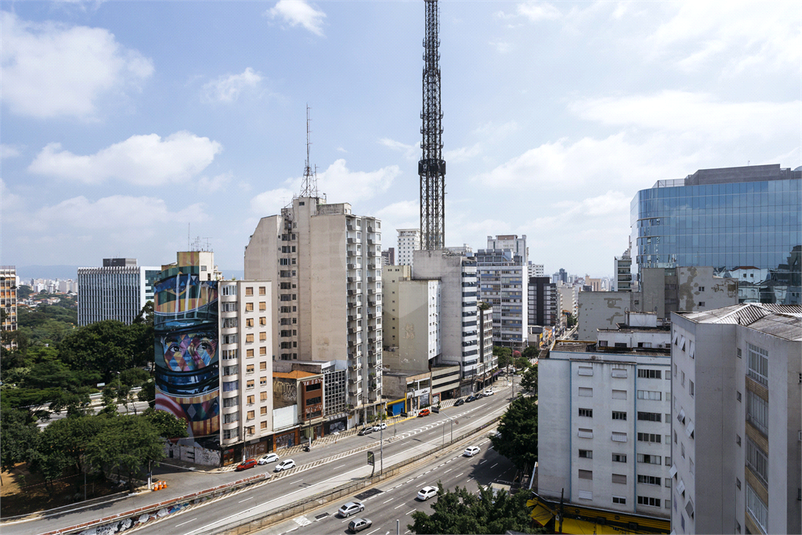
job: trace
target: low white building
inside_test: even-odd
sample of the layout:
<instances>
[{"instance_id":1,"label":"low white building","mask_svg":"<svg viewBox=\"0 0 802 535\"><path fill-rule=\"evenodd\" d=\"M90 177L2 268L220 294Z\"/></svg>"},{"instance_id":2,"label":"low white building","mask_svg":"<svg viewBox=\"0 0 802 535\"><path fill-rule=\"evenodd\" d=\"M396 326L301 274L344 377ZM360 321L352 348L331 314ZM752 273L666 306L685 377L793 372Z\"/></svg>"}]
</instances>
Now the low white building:
<instances>
[{"instance_id":1,"label":"low white building","mask_svg":"<svg viewBox=\"0 0 802 535\"><path fill-rule=\"evenodd\" d=\"M670 424L670 352L664 346L670 342L668 329L660 329L644 320L645 326L614 329L599 332L597 341L557 341L539 363L538 385L539 393L539 458L538 495L558 502L563 493L566 502L580 506L665 518L670 515L670 482L668 473L671 465Z\"/></svg>"}]
</instances>

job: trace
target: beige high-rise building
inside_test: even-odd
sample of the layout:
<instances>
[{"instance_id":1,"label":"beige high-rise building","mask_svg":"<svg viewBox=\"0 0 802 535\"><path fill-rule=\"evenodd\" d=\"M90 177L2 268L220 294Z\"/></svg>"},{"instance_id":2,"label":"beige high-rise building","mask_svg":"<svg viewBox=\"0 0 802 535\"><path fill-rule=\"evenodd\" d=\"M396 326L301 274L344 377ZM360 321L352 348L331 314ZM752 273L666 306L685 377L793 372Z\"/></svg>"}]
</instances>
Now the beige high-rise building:
<instances>
[{"instance_id":1,"label":"beige high-rise building","mask_svg":"<svg viewBox=\"0 0 802 535\"><path fill-rule=\"evenodd\" d=\"M0 269L0 306L3 312L3 315L0 327L4 331L17 331L17 281L16 270L14 266L2 266ZM3 343L8 350L16 347L16 342L12 340Z\"/></svg>"},{"instance_id":2,"label":"beige high-rise building","mask_svg":"<svg viewBox=\"0 0 802 535\"><path fill-rule=\"evenodd\" d=\"M329 204L321 197L298 197L279 214L261 218L245 250L245 279L272 280L274 289L271 306L273 313L273 360L347 361L349 428L380 409L381 394L382 338L381 224L377 218L354 215L349 203Z\"/></svg>"}]
</instances>

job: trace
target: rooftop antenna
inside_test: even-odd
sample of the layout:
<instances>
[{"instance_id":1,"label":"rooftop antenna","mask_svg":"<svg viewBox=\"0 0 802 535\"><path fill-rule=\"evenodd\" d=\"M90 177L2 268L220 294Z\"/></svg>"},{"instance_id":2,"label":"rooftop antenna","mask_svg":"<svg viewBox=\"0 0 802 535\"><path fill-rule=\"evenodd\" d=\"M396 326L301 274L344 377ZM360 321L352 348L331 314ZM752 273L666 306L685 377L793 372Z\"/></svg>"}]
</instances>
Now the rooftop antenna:
<instances>
[{"instance_id":1,"label":"rooftop antenna","mask_svg":"<svg viewBox=\"0 0 802 535\"><path fill-rule=\"evenodd\" d=\"M311 144L310 137L310 108L307 103L306 113L307 137L306 148L307 154L305 163L304 176L302 184L301 195L303 197L318 197L317 181L316 174L316 168L313 170L310 164L310 148Z\"/></svg>"}]
</instances>

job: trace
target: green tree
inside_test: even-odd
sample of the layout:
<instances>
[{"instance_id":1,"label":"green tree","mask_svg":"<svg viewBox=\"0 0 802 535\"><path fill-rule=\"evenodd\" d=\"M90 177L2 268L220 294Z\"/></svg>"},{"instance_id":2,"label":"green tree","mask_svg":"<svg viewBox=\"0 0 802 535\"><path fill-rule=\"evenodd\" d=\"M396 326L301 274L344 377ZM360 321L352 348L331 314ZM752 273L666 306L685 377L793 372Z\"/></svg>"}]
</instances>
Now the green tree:
<instances>
[{"instance_id":1,"label":"green tree","mask_svg":"<svg viewBox=\"0 0 802 535\"><path fill-rule=\"evenodd\" d=\"M519 356L515 361L514 364L517 369L526 370L532 365L528 358L527 358L523 356Z\"/></svg>"},{"instance_id":2,"label":"green tree","mask_svg":"<svg viewBox=\"0 0 802 535\"><path fill-rule=\"evenodd\" d=\"M13 408L5 402L4 397L0 414L0 457L3 471L10 471L16 464L29 461L36 450L40 436L40 432L30 412L25 410Z\"/></svg>"},{"instance_id":3,"label":"green tree","mask_svg":"<svg viewBox=\"0 0 802 535\"><path fill-rule=\"evenodd\" d=\"M498 361L498 368L505 368L512 363L512 353L511 349L507 347L497 346L493 346L493 355L497 357Z\"/></svg>"},{"instance_id":4,"label":"green tree","mask_svg":"<svg viewBox=\"0 0 802 535\"><path fill-rule=\"evenodd\" d=\"M188 436L187 423L185 420L177 418L172 414L165 411L158 411L150 408L143 412L142 417L150 422L150 423L157 431L160 436L165 439L183 438Z\"/></svg>"},{"instance_id":5,"label":"green tree","mask_svg":"<svg viewBox=\"0 0 802 535\"><path fill-rule=\"evenodd\" d=\"M512 496L505 491L495 492L490 488L479 485L478 494L468 491L467 487L457 487L452 491L445 491L440 483L438 483L439 493L437 499L431 506L434 511L431 515L419 510L412 514L413 523L407 525L408 529L417 534L493 534L504 533L511 530L527 533L535 533L526 503L528 494L522 491Z\"/></svg>"},{"instance_id":6,"label":"green tree","mask_svg":"<svg viewBox=\"0 0 802 535\"><path fill-rule=\"evenodd\" d=\"M532 345L525 348L522 354L525 357L530 360L538 357L540 349L536 345Z\"/></svg>"},{"instance_id":7,"label":"green tree","mask_svg":"<svg viewBox=\"0 0 802 535\"><path fill-rule=\"evenodd\" d=\"M520 397L512 401L499 423L497 434L490 438L494 449L507 458L520 470L526 472L533 467L538 458L538 444L537 405L534 397Z\"/></svg>"},{"instance_id":8,"label":"green tree","mask_svg":"<svg viewBox=\"0 0 802 535\"><path fill-rule=\"evenodd\" d=\"M128 326L117 320L105 320L85 326L72 333L59 344L60 359L73 370L91 370L99 373L102 382L110 383L118 372L134 367L143 366L152 359L153 349L153 336L147 342L147 348L143 347L148 326L141 324Z\"/></svg>"},{"instance_id":9,"label":"green tree","mask_svg":"<svg viewBox=\"0 0 802 535\"><path fill-rule=\"evenodd\" d=\"M85 449L86 461L95 470L103 470L106 474L115 473L127 479L129 490L133 492L135 479L150 462L157 462L164 457L163 439L159 435L159 430L144 417L131 415L120 415L109 418L103 429L88 442Z\"/></svg>"},{"instance_id":10,"label":"green tree","mask_svg":"<svg viewBox=\"0 0 802 535\"><path fill-rule=\"evenodd\" d=\"M577 321L577 317L573 314L569 314L568 318L567 319L567 327L570 329L576 325L578 320Z\"/></svg>"},{"instance_id":11,"label":"green tree","mask_svg":"<svg viewBox=\"0 0 802 535\"><path fill-rule=\"evenodd\" d=\"M54 452L58 452L62 459L63 469L70 468L76 473L88 470L84 458L86 446L106 425L107 419L97 416L87 415L66 418L54 421L43 430L39 444L38 450L42 458L50 459L55 456ZM80 482L76 480L76 492L80 490ZM53 470L55 466L48 465L47 469ZM38 466L31 467L36 470Z\"/></svg>"},{"instance_id":12,"label":"green tree","mask_svg":"<svg viewBox=\"0 0 802 535\"><path fill-rule=\"evenodd\" d=\"M524 392L530 395L537 395L538 383L538 365L532 365L525 370L521 378L520 385Z\"/></svg>"}]
</instances>

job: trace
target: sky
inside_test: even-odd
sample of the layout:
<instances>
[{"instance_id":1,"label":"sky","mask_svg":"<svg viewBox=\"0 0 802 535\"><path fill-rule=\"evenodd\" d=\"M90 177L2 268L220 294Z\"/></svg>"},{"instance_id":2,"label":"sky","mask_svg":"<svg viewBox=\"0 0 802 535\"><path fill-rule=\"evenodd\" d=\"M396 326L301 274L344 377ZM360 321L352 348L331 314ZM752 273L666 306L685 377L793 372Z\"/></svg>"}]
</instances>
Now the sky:
<instances>
[{"instance_id":1,"label":"sky","mask_svg":"<svg viewBox=\"0 0 802 535\"><path fill-rule=\"evenodd\" d=\"M310 110L310 163L316 168L318 189L330 203L350 202L353 213L382 219L382 248L397 247L397 229L418 228L424 17L424 1L93 1L0 1L2 89L0 130L1 264L99 266L105 257L134 257L143 265L164 265L197 242L212 249L221 270L242 270L244 249L260 217L274 215L300 193L307 150L307 105ZM485 248L488 235L526 234L530 260L544 265L547 275L563 268L576 275L612 276L614 259L627 249L632 196L662 179L682 178L700 169L774 163L794 169L802 164L802 1L519 2L440 1L440 53L446 193L446 245Z\"/></svg>"}]
</instances>

